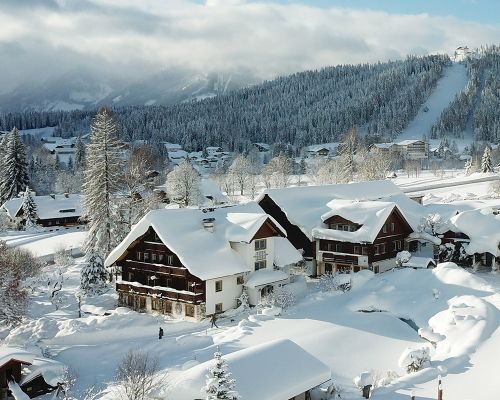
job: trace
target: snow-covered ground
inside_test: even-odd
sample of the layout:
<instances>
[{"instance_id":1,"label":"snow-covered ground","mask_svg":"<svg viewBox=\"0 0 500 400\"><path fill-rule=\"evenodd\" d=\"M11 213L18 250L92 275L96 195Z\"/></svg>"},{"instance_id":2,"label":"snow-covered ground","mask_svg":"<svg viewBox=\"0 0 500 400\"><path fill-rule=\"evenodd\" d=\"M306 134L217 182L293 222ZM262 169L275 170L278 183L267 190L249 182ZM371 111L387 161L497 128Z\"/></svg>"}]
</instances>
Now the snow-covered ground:
<instances>
[{"instance_id":1,"label":"snow-covered ground","mask_svg":"<svg viewBox=\"0 0 500 400\"><path fill-rule=\"evenodd\" d=\"M416 117L403 131L396 140L415 139L421 139L423 135L429 136L430 130L433 124L437 122L442 112L453 100L457 94L463 91L466 87L468 80L465 65L461 63L454 63L445 69L443 77L439 81L436 87L425 103L421 107Z\"/></svg>"}]
</instances>

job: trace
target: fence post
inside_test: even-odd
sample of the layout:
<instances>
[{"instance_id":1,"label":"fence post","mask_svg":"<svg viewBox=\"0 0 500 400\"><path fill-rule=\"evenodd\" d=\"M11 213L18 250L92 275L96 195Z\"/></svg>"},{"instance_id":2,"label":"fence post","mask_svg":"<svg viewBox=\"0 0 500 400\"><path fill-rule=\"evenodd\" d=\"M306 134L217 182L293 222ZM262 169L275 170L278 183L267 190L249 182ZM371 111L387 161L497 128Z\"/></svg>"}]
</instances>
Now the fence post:
<instances>
[{"instance_id":1,"label":"fence post","mask_svg":"<svg viewBox=\"0 0 500 400\"><path fill-rule=\"evenodd\" d=\"M411 393L411 400L416 400L415 390L412 390Z\"/></svg>"},{"instance_id":2,"label":"fence post","mask_svg":"<svg viewBox=\"0 0 500 400\"><path fill-rule=\"evenodd\" d=\"M443 400L443 394L442 383L441 376L439 376L438 385L438 396L437 400Z\"/></svg>"}]
</instances>

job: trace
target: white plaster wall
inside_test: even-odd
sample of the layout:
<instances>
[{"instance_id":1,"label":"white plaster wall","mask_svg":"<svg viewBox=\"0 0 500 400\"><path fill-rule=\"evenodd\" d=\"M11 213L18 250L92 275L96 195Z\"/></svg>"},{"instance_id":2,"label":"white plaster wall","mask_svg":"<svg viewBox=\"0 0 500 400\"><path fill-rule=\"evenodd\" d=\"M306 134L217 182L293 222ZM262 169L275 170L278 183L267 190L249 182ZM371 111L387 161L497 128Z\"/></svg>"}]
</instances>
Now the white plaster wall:
<instances>
[{"instance_id":1,"label":"white plaster wall","mask_svg":"<svg viewBox=\"0 0 500 400\"><path fill-rule=\"evenodd\" d=\"M223 303L223 311L236 307L236 299L242 294L243 286L237 284L237 275L233 275L226 277L208 280L205 282L206 286L206 314L209 315L215 313L215 304L219 303ZM218 280L222 280L222 292L215 292L215 282Z\"/></svg>"},{"instance_id":2,"label":"white plaster wall","mask_svg":"<svg viewBox=\"0 0 500 400\"><path fill-rule=\"evenodd\" d=\"M391 269L396 267L396 258L392 258L390 259L383 260L381 261L373 262L373 267L378 266L379 266L379 273L381 272L385 272Z\"/></svg>"},{"instance_id":3,"label":"white plaster wall","mask_svg":"<svg viewBox=\"0 0 500 400\"><path fill-rule=\"evenodd\" d=\"M255 240L249 243L245 243L231 242L231 247L240 255L247 266L253 271L255 267ZM269 237L271 238L266 238L266 267L272 269L274 260L274 251L275 247L274 242L274 237Z\"/></svg>"}]
</instances>

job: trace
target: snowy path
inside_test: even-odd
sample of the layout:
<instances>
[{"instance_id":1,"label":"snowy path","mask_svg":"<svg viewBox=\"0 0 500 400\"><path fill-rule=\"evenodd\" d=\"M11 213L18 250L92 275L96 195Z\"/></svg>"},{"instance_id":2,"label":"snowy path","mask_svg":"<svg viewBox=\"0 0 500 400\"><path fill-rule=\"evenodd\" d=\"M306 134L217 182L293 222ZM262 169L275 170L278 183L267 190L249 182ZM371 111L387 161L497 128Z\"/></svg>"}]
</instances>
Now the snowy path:
<instances>
[{"instance_id":1,"label":"snowy path","mask_svg":"<svg viewBox=\"0 0 500 400\"><path fill-rule=\"evenodd\" d=\"M434 91L420 109L416 117L398 137L397 140L414 139L420 139L424 134L428 135L432 126L438 119L443 111L454 98L459 93L463 91L467 85L468 79L465 66L463 64L453 63L451 66L446 68L444 72L444 76L440 79ZM428 111L424 112L426 106Z\"/></svg>"}]
</instances>

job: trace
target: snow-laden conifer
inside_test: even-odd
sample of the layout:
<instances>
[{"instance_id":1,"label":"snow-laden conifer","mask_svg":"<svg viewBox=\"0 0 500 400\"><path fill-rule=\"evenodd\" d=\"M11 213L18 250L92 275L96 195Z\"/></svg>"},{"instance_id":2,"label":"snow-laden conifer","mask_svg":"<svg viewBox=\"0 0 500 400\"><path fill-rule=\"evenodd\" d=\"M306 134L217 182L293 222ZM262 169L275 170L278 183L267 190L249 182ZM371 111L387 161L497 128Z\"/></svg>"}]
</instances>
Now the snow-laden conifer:
<instances>
[{"instance_id":1,"label":"snow-laden conifer","mask_svg":"<svg viewBox=\"0 0 500 400\"><path fill-rule=\"evenodd\" d=\"M85 162L85 146L82 141L80 137L81 136L78 136L75 142L75 146L74 163L75 169L80 170L78 169L83 169Z\"/></svg>"},{"instance_id":2,"label":"snow-laden conifer","mask_svg":"<svg viewBox=\"0 0 500 400\"><path fill-rule=\"evenodd\" d=\"M25 190L29 183L28 164L25 146L18 131L15 127L10 134L9 132L7 139L1 142L6 142L1 166L2 168L2 174L0 174L0 202L3 202L15 197Z\"/></svg>"},{"instance_id":3,"label":"snow-laden conifer","mask_svg":"<svg viewBox=\"0 0 500 400\"><path fill-rule=\"evenodd\" d=\"M230 372L226 361L222 358L222 354L218 349L214 354L213 365L208 370L206 382L204 389L206 393L206 400L219 400L217 399L236 400L240 398L240 397L235 387L235 380Z\"/></svg>"},{"instance_id":4,"label":"snow-laden conifer","mask_svg":"<svg viewBox=\"0 0 500 400\"><path fill-rule=\"evenodd\" d=\"M101 294L106 287L106 281L107 273L104 265L103 260L99 254L94 252L87 253L86 262L81 270L80 285L81 290L87 295Z\"/></svg>"},{"instance_id":5,"label":"snow-laden conifer","mask_svg":"<svg viewBox=\"0 0 500 400\"><path fill-rule=\"evenodd\" d=\"M32 231L37 229L37 222L38 218L37 211L37 207L32 194L31 190L27 187L23 194L23 201L22 205L23 213L25 220L25 231Z\"/></svg>"},{"instance_id":6,"label":"snow-laden conifer","mask_svg":"<svg viewBox=\"0 0 500 400\"><path fill-rule=\"evenodd\" d=\"M491 152L490 148L486 145L482 158L482 164L481 162L482 172L485 173L492 172L493 170L493 165L491 157Z\"/></svg>"},{"instance_id":7,"label":"snow-laden conifer","mask_svg":"<svg viewBox=\"0 0 500 400\"><path fill-rule=\"evenodd\" d=\"M117 192L121 189L125 170L122 144L117 137L118 128L110 110L103 108L97 114L93 122L91 130L91 142L87 148L87 154L86 167L84 171L84 182L83 186L85 198L84 202L85 212L88 219L88 235L84 247L87 255L97 253L102 259L109 254L111 250L121 238L114 198Z\"/></svg>"}]
</instances>

